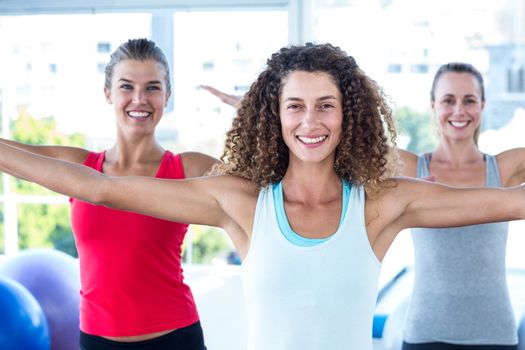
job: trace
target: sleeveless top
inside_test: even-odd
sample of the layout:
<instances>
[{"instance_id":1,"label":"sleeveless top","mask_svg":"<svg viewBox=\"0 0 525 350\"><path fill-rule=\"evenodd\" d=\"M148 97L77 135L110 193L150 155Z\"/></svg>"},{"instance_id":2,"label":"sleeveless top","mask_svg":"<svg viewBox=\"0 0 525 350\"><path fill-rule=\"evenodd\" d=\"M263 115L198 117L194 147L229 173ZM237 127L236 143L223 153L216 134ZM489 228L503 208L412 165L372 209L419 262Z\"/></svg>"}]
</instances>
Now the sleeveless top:
<instances>
[{"instance_id":1,"label":"sleeveless top","mask_svg":"<svg viewBox=\"0 0 525 350\"><path fill-rule=\"evenodd\" d=\"M280 228L289 224L285 215L279 220L282 192L272 190L272 185L260 191L257 203L249 252L242 265L243 286L248 328L248 350L287 350L291 349L312 350L326 349L335 350L351 349L372 350L372 322L376 301L380 264L369 243L365 227L364 209L365 197L363 187L352 187L349 192L347 209L337 231L327 239L312 245L297 244L287 238Z\"/></svg>"},{"instance_id":2,"label":"sleeveless top","mask_svg":"<svg viewBox=\"0 0 525 350\"><path fill-rule=\"evenodd\" d=\"M505 345L517 345L517 334L515 320L507 286L505 262L508 222L438 229L419 228L412 231L415 253L415 282L404 333L404 340L410 343L437 342L470 345L494 344ZM501 182L495 156L484 155L486 167L486 187L499 187ZM429 154L418 158L417 177L429 176Z\"/></svg>"},{"instance_id":3,"label":"sleeveless top","mask_svg":"<svg viewBox=\"0 0 525 350\"><path fill-rule=\"evenodd\" d=\"M159 219L130 212L112 209L102 206L97 206L74 199L70 199L72 228L74 233L79 255L81 282L80 315L80 329L85 333L102 336L130 336L150 333L187 326L198 321L199 317L190 288L184 283L181 262L181 248L188 225ZM156 177L178 179L185 178L180 155L175 155L167 150L162 159ZM91 152L83 164L101 172L106 152L97 153Z\"/></svg>"}]
</instances>

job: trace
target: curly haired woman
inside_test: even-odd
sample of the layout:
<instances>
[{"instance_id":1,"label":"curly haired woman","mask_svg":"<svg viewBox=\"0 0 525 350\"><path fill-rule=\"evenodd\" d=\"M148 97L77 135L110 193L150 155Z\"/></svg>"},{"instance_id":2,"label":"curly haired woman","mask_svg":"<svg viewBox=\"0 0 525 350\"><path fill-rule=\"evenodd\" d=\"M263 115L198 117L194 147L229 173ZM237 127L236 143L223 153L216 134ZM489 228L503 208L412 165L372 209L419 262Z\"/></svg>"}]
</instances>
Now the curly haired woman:
<instances>
[{"instance_id":1,"label":"curly haired woman","mask_svg":"<svg viewBox=\"0 0 525 350\"><path fill-rule=\"evenodd\" d=\"M419 228L412 230L415 255L414 289L410 301L404 333L403 350L453 350L457 349L516 350L518 340L515 321L506 279L505 261L507 242L508 222L499 222L488 224L441 228ZM403 176L430 178L444 184L465 187L510 187L525 182L525 148L514 148L493 156L480 151L477 144L485 101L485 89L482 74L471 64L460 62L451 62L441 66L435 74L430 93L433 118L439 132L439 145L431 152L419 156L400 149L399 156L404 165L401 172ZM225 103L235 107L241 104L242 96L227 94L210 86L201 86Z\"/></svg>"},{"instance_id":2,"label":"curly haired woman","mask_svg":"<svg viewBox=\"0 0 525 350\"><path fill-rule=\"evenodd\" d=\"M93 203L142 213L166 219L221 227L229 234L243 261L243 278L248 327L248 349L332 349L372 350L371 330L381 261L398 232L409 227L435 227L519 219L525 217L525 188L496 189L478 188L460 189L414 179L392 178L390 142L395 136L391 113L378 86L361 71L353 58L341 50L328 44L318 45L306 44L282 49L271 56L265 69L251 87L240 107L227 138L223 161L215 170L216 176L182 180L166 180L142 177L112 177L75 164L41 157L6 145L0 145L0 169L38 183L55 191Z\"/></svg>"}]
</instances>

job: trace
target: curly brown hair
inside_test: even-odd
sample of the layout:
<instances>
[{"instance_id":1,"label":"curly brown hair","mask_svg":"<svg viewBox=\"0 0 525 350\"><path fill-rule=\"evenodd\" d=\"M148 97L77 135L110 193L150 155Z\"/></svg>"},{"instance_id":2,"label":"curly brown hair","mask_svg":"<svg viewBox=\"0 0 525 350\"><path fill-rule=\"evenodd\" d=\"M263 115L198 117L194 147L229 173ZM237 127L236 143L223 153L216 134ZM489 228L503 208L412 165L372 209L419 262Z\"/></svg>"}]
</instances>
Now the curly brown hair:
<instances>
[{"instance_id":1,"label":"curly brown hair","mask_svg":"<svg viewBox=\"0 0 525 350\"><path fill-rule=\"evenodd\" d=\"M293 71L324 72L332 76L342 95L343 106L343 119L341 140L336 150L334 168L340 177L357 185L367 184L374 188L384 179L393 175L389 159L392 154L390 146L395 146L395 130L391 109L387 103L382 89L359 68L355 60L341 49L330 44L310 44L286 47L273 54L267 62L267 67L258 77L245 95L228 132L221 164L212 172L239 176L255 183L261 188L282 179L288 167L289 151L283 139L279 114L280 107L279 102L283 81Z\"/></svg>"}]
</instances>

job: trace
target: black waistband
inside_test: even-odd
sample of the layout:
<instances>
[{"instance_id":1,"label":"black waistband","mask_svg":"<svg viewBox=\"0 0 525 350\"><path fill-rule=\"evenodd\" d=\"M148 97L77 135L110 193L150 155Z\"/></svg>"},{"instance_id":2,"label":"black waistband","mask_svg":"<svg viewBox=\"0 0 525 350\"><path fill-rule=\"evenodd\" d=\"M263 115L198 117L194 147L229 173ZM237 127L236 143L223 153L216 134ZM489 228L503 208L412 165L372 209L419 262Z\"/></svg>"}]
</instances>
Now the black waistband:
<instances>
[{"instance_id":1,"label":"black waistband","mask_svg":"<svg viewBox=\"0 0 525 350\"><path fill-rule=\"evenodd\" d=\"M177 329L162 336L147 340L134 342L122 342L114 341L98 336L87 334L81 331L80 334L80 350L119 350L123 349L146 350L206 350L204 343L203 334L200 321L187 327Z\"/></svg>"}]
</instances>

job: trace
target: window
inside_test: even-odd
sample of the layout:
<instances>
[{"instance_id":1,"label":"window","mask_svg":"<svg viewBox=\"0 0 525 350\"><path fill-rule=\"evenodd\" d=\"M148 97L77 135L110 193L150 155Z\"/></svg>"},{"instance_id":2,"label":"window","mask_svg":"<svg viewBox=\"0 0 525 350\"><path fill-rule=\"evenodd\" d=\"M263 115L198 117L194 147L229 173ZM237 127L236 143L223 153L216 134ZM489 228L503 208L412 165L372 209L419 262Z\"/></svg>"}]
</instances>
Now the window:
<instances>
[{"instance_id":1,"label":"window","mask_svg":"<svg viewBox=\"0 0 525 350\"><path fill-rule=\"evenodd\" d=\"M402 71L402 65L400 64L389 64L387 69L388 73L401 73Z\"/></svg>"},{"instance_id":2,"label":"window","mask_svg":"<svg viewBox=\"0 0 525 350\"><path fill-rule=\"evenodd\" d=\"M525 93L525 72L523 67L518 68L514 68L508 69L507 74L508 87L507 90L510 93Z\"/></svg>"},{"instance_id":3,"label":"window","mask_svg":"<svg viewBox=\"0 0 525 350\"><path fill-rule=\"evenodd\" d=\"M211 11L195 12L176 12L174 16L173 40L174 44L173 51L174 62L173 69L173 81L174 121L171 125L180 131L179 147L183 149L192 149L218 157L221 153L225 134L230 125L235 109L224 105L221 101L197 87L202 84L212 85L228 93L241 94L246 92L238 89L250 85L262 68L269 55L288 43L287 11ZM205 27L212 27L214 31L201 31Z\"/></svg>"},{"instance_id":4,"label":"window","mask_svg":"<svg viewBox=\"0 0 525 350\"><path fill-rule=\"evenodd\" d=\"M107 42L100 42L98 43L97 44L97 52L100 53L111 53L111 43Z\"/></svg>"},{"instance_id":5,"label":"window","mask_svg":"<svg viewBox=\"0 0 525 350\"><path fill-rule=\"evenodd\" d=\"M168 59L173 59L171 66L175 118L167 113L158 128L157 137L165 147L174 151L195 150L218 156L222 150L223 136L230 125L234 110L207 93L196 88L201 84L209 84L234 94L244 94L270 53L287 44L288 36L287 11L226 11L191 12L174 12L173 16L163 14L162 21L168 18L174 22L173 33L165 32L164 26L155 34L154 15L147 13L118 13L90 15L56 15L0 17L2 23L0 39L9 38L7 46L13 51L0 55L1 87L11 97L3 109L11 120L30 125L38 124L35 137L45 143L54 143L56 139L42 140L42 136L81 134L85 139L86 147L95 150L105 149L114 143L114 124L107 119L113 115L103 95L104 74L109 55L118 45L130 38L143 37L152 38L162 47ZM12 219L16 222L5 226L19 228L18 248L50 246L71 247L71 242L64 242L64 229L69 231L66 200L49 192L41 196L38 189L11 181L10 192L18 191L18 196L9 198L9 202L25 225L16 225L17 215L5 215L4 220ZM203 227L193 227L193 240L186 252L187 260L210 262L210 249L226 258L231 249L228 239L221 232ZM31 223L43 223L42 218L26 219L32 213L39 213L60 223L53 226L47 220L43 225L49 229L31 229ZM37 32L27 36L23 28L34 26L43 28ZM201 29L211 23L215 25L214 31L204 33ZM54 124L57 129L50 132L40 122ZM35 119L26 122L18 117L22 114ZM45 237L60 237L61 243L45 239ZM83 33L81 37L71 38L70 32ZM52 72L54 79L44 79L43 75ZM208 244L209 237L215 237L212 245ZM0 215L14 210L0 210ZM54 121L45 121L51 114ZM34 140L27 135L29 143ZM0 253L3 244L0 239Z\"/></svg>"},{"instance_id":6,"label":"window","mask_svg":"<svg viewBox=\"0 0 525 350\"><path fill-rule=\"evenodd\" d=\"M102 92L105 63L98 63L102 54L107 58L114 42L119 44L129 37L149 37L151 14L78 15L2 16L0 31L0 88L3 96L9 96L2 105L1 115L11 120L11 136L30 143L34 142L68 144L84 139L89 144L73 144L79 146L87 146L96 150L106 147L114 138L113 124L108 119L108 108ZM0 209L1 226L0 253L4 251L4 242L11 247L18 241L18 248L54 246L71 254L72 238L70 232L67 198L57 196L49 191L42 194L41 189L11 179L3 182L10 185L8 191L3 191L4 196L16 191ZM3 233L9 230L13 232L7 240ZM40 28L29 34L25 28ZM78 134L68 138L73 132ZM82 34L72 36L73 32Z\"/></svg>"},{"instance_id":7,"label":"window","mask_svg":"<svg viewBox=\"0 0 525 350\"><path fill-rule=\"evenodd\" d=\"M214 62L209 61L207 62L203 62L202 66L202 70L205 71L213 71L215 66Z\"/></svg>"},{"instance_id":8,"label":"window","mask_svg":"<svg viewBox=\"0 0 525 350\"><path fill-rule=\"evenodd\" d=\"M413 73L427 73L429 72L429 68L427 64L414 64L410 65L410 71Z\"/></svg>"}]
</instances>

